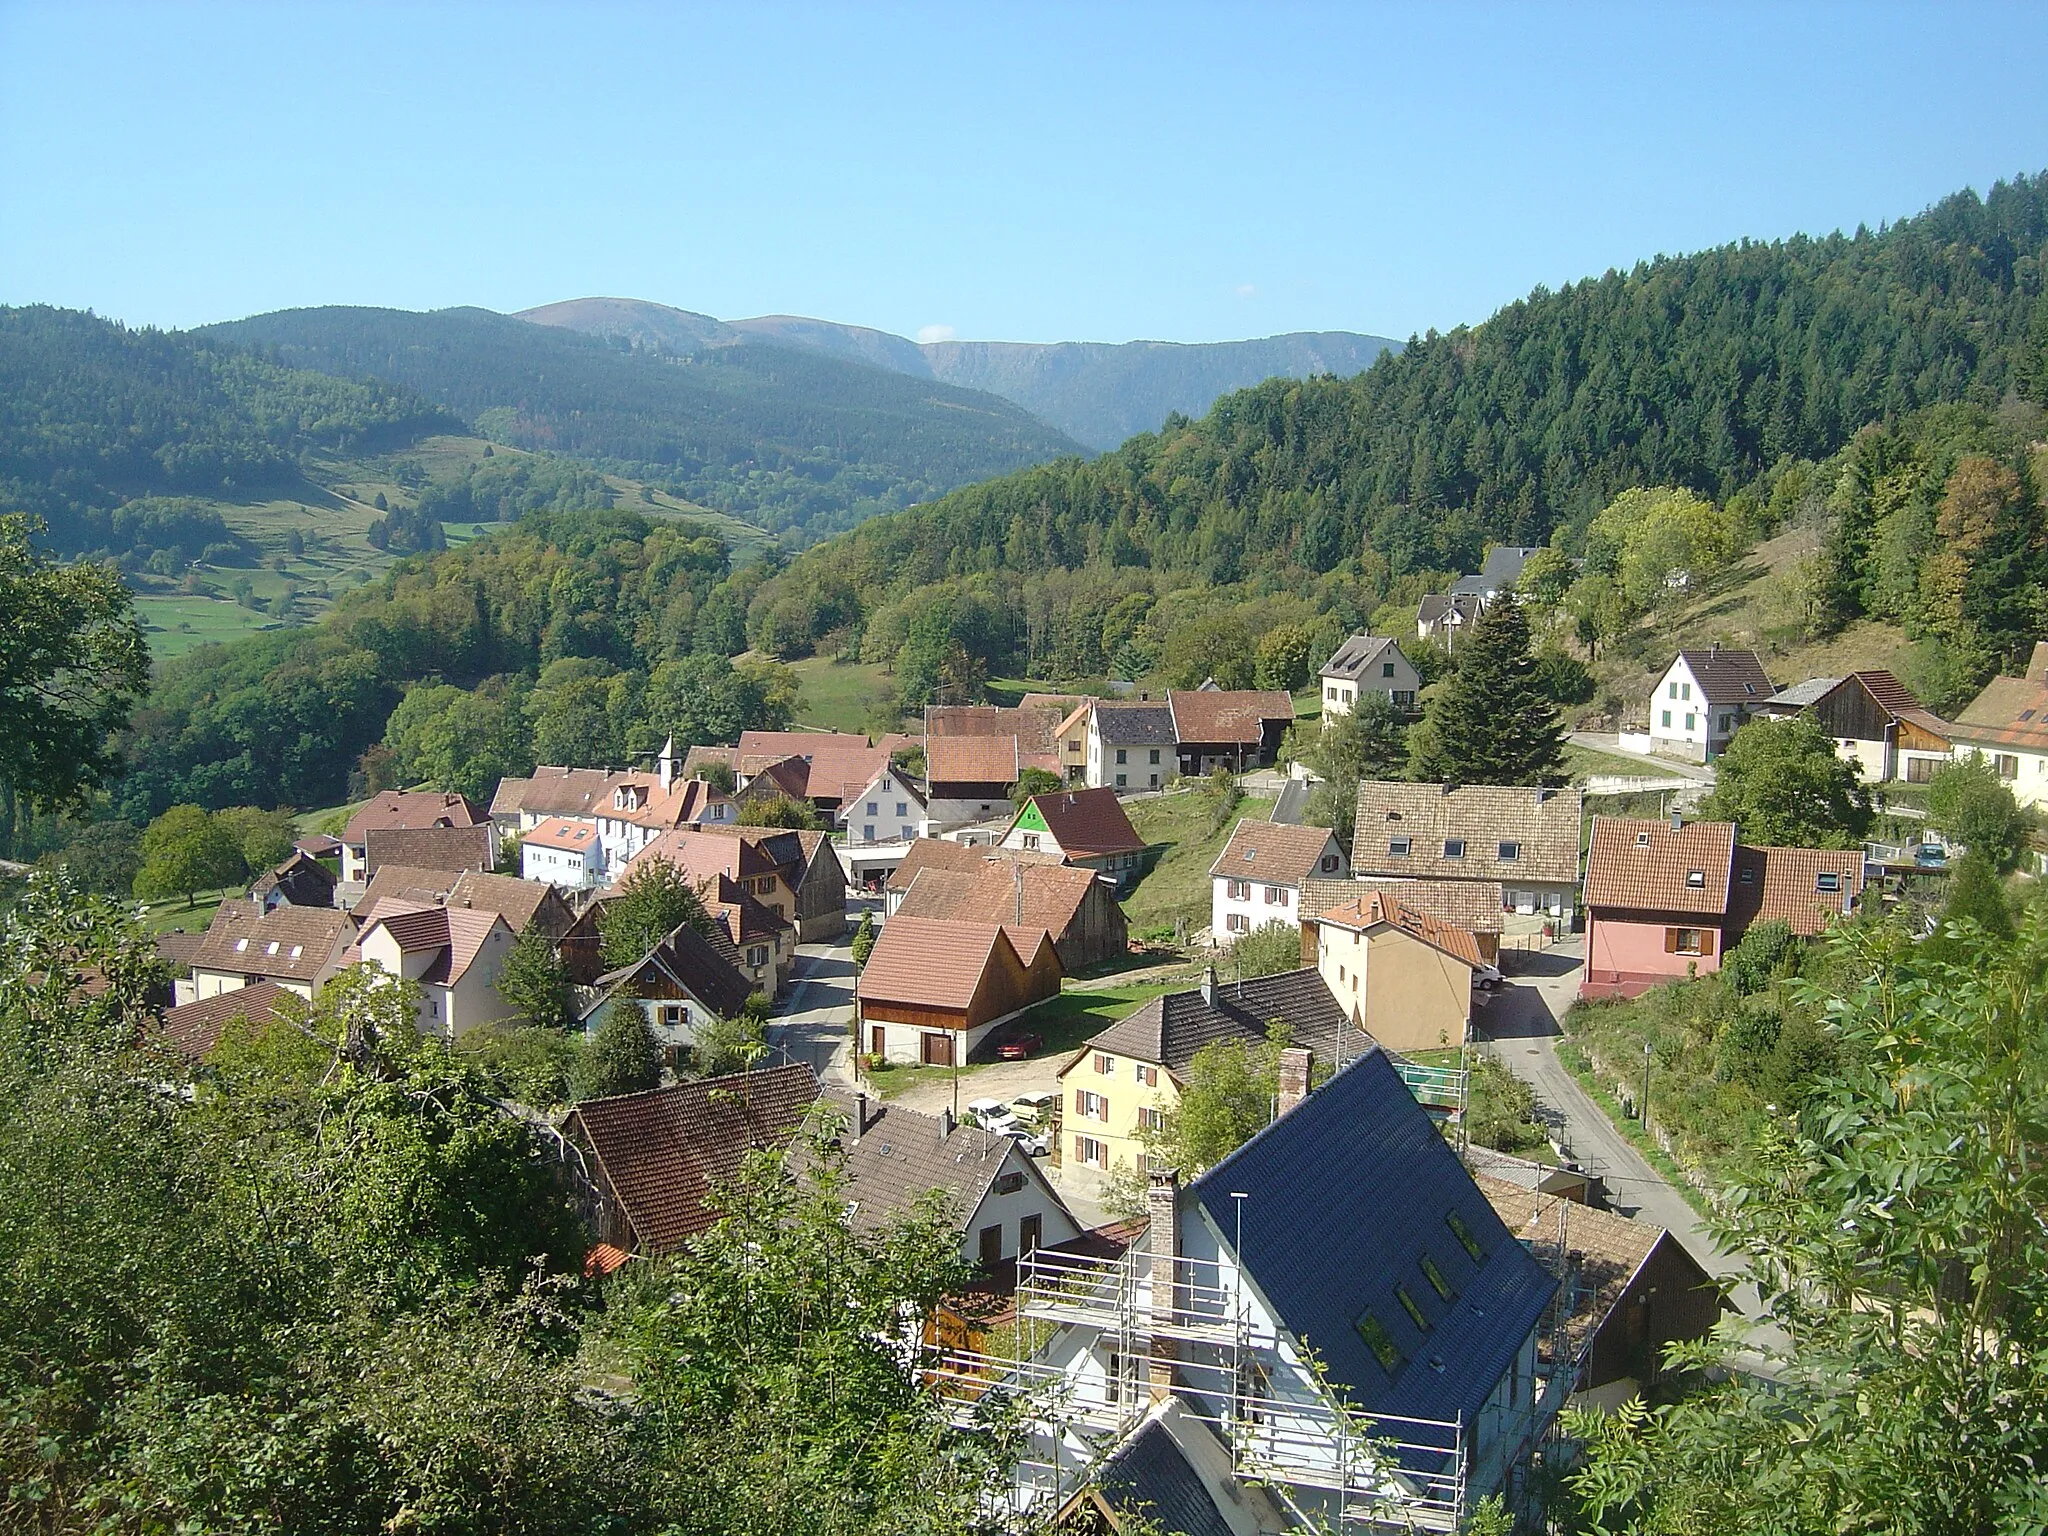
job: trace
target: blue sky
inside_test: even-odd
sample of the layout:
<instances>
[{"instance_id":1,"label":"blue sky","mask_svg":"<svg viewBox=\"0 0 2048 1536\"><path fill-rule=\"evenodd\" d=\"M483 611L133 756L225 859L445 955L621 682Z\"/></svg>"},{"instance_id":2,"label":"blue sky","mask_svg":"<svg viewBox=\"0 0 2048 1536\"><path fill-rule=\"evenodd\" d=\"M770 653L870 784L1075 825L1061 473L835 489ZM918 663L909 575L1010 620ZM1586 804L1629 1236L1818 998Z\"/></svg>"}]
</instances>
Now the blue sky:
<instances>
[{"instance_id":1,"label":"blue sky","mask_svg":"<svg viewBox=\"0 0 2048 1536\"><path fill-rule=\"evenodd\" d=\"M515 308L589 294L640 296L719 316L798 312L897 331L994 339L1209 340L1320 328L1397 335L1479 319L1510 298L1655 253L1902 217L1955 188L2048 167L2048 6L1038 5L874 6L106 4L0 0L0 301L80 305L139 324L185 325L307 303Z\"/></svg>"}]
</instances>

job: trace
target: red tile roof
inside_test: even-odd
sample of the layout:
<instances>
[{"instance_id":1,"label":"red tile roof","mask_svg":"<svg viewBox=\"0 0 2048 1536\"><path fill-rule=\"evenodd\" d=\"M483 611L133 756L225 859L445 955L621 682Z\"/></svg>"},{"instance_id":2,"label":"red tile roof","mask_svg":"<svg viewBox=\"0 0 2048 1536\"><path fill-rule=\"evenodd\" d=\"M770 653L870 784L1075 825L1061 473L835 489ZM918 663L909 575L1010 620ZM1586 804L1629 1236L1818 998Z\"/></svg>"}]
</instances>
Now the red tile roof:
<instances>
[{"instance_id":1,"label":"red tile roof","mask_svg":"<svg viewBox=\"0 0 2048 1536\"><path fill-rule=\"evenodd\" d=\"M982 861L974 870L923 869L908 886L895 916L936 918L1050 931L1057 937L1065 935L1098 882L1094 871L1053 864ZM1018 945L1020 956L1030 961L1022 945Z\"/></svg>"},{"instance_id":2,"label":"red tile roof","mask_svg":"<svg viewBox=\"0 0 2048 1536\"><path fill-rule=\"evenodd\" d=\"M1818 934L1833 918L1853 909L1863 886L1863 858L1860 850L1828 850L1740 845L1736 851L1728 914L1731 926L1743 931L1756 921L1782 920L1796 933L1808 937ZM1832 877L1834 890L1822 889L1823 877Z\"/></svg>"},{"instance_id":3,"label":"red tile roof","mask_svg":"<svg viewBox=\"0 0 2048 1536\"><path fill-rule=\"evenodd\" d=\"M1167 695L1174 719L1177 739L1180 744L1206 744L1229 743L1252 745L1262 742L1267 721L1292 722L1295 716L1291 695L1281 690L1174 690Z\"/></svg>"},{"instance_id":4,"label":"red tile roof","mask_svg":"<svg viewBox=\"0 0 2048 1536\"><path fill-rule=\"evenodd\" d=\"M1400 902L1396 897L1380 890L1316 914L1316 920L1336 927L1361 931L1383 924L1390 925L1475 968L1485 963L1474 935Z\"/></svg>"},{"instance_id":5,"label":"red tile roof","mask_svg":"<svg viewBox=\"0 0 2048 1536\"><path fill-rule=\"evenodd\" d=\"M343 840L350 845L362 845L366 832L375 829L417 829L479 825L487 819L484 811L461 795L435 792L384 791L376 795L352 816L344 831Z\"/></svg>"},{"instance_id":6,"label":"red tile roof","mask_svg":"<svg viewBox=\"0 0 2048 1536\"><path fill-rule=\"evenodd\" d=\"M1732 822L1693 822L1674 832L1669 823L1595 816L1587 867L1584 901L1588 907L1722 916L1728 911L1736 829Z\"/></svg>"},{"instance_id":7,"label":"red tile roof","mask_svg":"<svg viewBox=\"0 0 2048 1536\"><path fill-rule=\"evenodd\" d=\"M886 921L857 983L857 996L863 1001L883 1001L957 1012L967 1012L1003 948L1008 948L1023 966L1029 962L998 924L898 916Z\"/></svg>"},{"instance_id":8,"label":"red tile roof","mask_svg":"<svg viewBox=\"0 0 2048 1536\"><path fill-rule=\"evenodd\" d=\"M984 735L934 736L927 745L927 782L933 785L953 783L1010 785L1015 783L1021 770L1020 746L1015 734Z\"/></svg>"},{"instance_id":9,"label":"red tile roof","mask_svg":"<svg viewBox=\"0 0 2048 1536\"><path fill-rule=\"evenodd\" d=\"M582 1101L573 1108L563 1126L564 1135L586 1150L593 1172L609 1189L636 1238L637 1251L650 1255L672 1251L719 1219L710 1202L715 1187L735 1177L748 1151L783 1145L818 1098L818 1083L807 1066L797 1065L703 1080L637 1094Z\"/></svg>"},{"instance_id":10,"label":"red tile roof","mask_svg":"<svg viewBox=\"0 0 2048 1536\"><path fill-rule=\"evenodd\" d=\"M1062 791L1034 796L1028 802L1045 821L1048 832L1065 855L1086 857L1141 852L1148 846L1135 831L1114 790L1104 787Z\"/></svg>"},{"instance_id":11,"label":"red tile roof","mask_svg":"<svg viewBox=\"0 0 2048 1536\"><path fill-rule=\"evenodd\" d=\"M279 1000L291 994L275 982L265 981L165 1010L159 1026L149 1033L194 1061L207 1055L218 1043L225 1026L236 1017L245 1017L253 1024L263 1024L274 1018Z\"/></svg>"},{"instance_id":12,"label":"red tile roof","mask_svg":"<svg viewBox=\"0 0 2048 1536\"><path fill-rule=\"evenodd\" d=\"M1266 883L1299 887L1303 881L1316 874L1335 875L1342 861L1329 828L1281 824L1250 818L1241 819L1208 873L1213 877L1256 879ZM1334 858L1330 870L1320 868L1324 857Z\"/></svg>"},{"instance_id":13,"label":"red tile roof","mask_svg":"<svg viewBox=\"0 0 2048 1536\"><path fill-rule=\"evenodd\" d=\"M597 830L593 822L572 820L552 815L522 835L522 844L569 852L586 852L598 846Z\"/></svg>"}]
</instances>

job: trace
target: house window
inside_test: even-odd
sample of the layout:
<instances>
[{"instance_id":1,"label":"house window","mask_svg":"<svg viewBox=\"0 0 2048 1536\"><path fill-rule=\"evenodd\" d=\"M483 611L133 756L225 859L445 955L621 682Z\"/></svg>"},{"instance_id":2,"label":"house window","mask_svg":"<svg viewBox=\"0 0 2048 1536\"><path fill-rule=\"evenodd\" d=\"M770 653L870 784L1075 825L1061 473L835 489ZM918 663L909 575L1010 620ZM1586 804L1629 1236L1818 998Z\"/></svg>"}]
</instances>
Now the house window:
<instances>
[{"instance_id":1,"label":"house window","mask_svg":"<svg viewBox=\"0 0 2048 1536\"><path fill-rule=\"evenodd\" d=\"M1426 1280L1442 1299L1447 1301L1454 1299L1454 1293L1440 1268L1426 1252L1420 1258L1420 1267Z\"/></svg>"},{"instance_id":2,"label":"house window","mask_svg":"<svg viewBox=\"0 0 2048 1536\"><path fill-rule=\"evenodd\" d=\"M1115 777L1115 787L1119 789L1123 789L1127 787L1127 775L1119 772Z\"/></svg>"},{"instance_id":3,"label":"house window","mask_svg":"<svg viewBox=\"0 0 2048 1536\"><path fill-rule=\"evenodd\" d=\"M997 1195L1015 1194L1024 1188L1025 1178L1021 1172L1010 1172L1001 1175L995 1180L994 1189Z\"/></svg>"},{"instance_id":4,"label":"house window","mask_svg":"<svg viewBox=\"0 0 2048 1536\"><path fill-rule=\"evenodd\" d=\"M1519 843L1511 840L1504 840L1498 843L1497 852L1498 859L1502 862L1513 862L1519 859Z\"/></svg>"},{"instance_id":5,"label":"house window","mask_svg":"<svg viewBox=\"0 0 2048 1536\"><path fill-rule=\"evenodd\" d=\"M1114 1059L1111 1055L1103 1053L1096 1053L1093 1058L1093 1069L1099 1075L1112 1075L1114 1068Z\"/></svg>"},{"instance_id":6,"label":"house window","mask_svg":"<svg viewBox=\"0 0 2048 1536\"><path fill-rule=\"evenodd\" d=\"M1138 1123L1141 1128L1156 1131L1163 1130L1164 1119L1163 1110L1146 1106L1138 1111Z\"/></svg>"},{"instance_id":7,"label":"house window","mask_svg":"<svg viewBox=\"0 0 2048 1536\"><path fill-rule=\"evenodd\" d=\"M1819 892L1828 893L1838 892L1840 888L1840 875L1833 872L1822 872L1817 874L1816 881L1816 887Z\"/></svg>"},{"instance_id":8,"label":"house window","mask_svg":"<svg viewBox=\"0 0 2048 1536\"><path fill-rule=\"evenodd\" d=\"M1686 927L1682 928L1669 928L1665 930L1665 952L1683 955L1704 956L1711 951L1706 929Z\"/></svg>"},{"instance_id":9,"label":"house window","mask_svg":"<svg viewBox=\"0 0 2048 1536\"><path fill-rule=\"evenodd\" d=\"M1334 686L1326 685L1325 694L1325 702L1336 702L1337 698L1337 691Z\"/></svg>"},{"instance_id":10,"label":"house window","mask_svg":"<svg viewBox=\"0 0 2048 1536\"><path fill-rule=\"evenodd\" d=\"M1415 702L1415 693L1411 690L1393 690L1392 695L1392 700L1396 710L1407 711L1412 710Z\"/></svg>"},{"instance_id":11,"label":"house window","mask_svg":"<svg viewBox=\"0 0 2048 1536\"><path fill-rule=\"evenodd\" d=\"M1034 833L1026 833L1022 835L1023 851L1039 851L1041 844L1040 834Z\"/></svg>"},{"instance_id":12,"label":"house window","mask_svg":"<svg viewBox=\"0 0 2048 1536\"><path fill-rule=\"evenodd\" d=\"M1108 1102L1105 1096L1084 1090L1076 1090L1076 1112L1077 1118L1106 1121L1108 1117Z\"/></svg>"},{"instance_id":13,"label":"house window","mask_svg":"<svg viewBox=\"0 0 2048 1536\"><path fill-rule=\"evenodd\" d=\"M1228 900L1245 901L1250 899L1251 890L1250 881L1230 880L1226 882L1226 895Z\"/></svg>"},{"instance_id":14,"label":"house window","mask_svg":"<svg viewBox=\"0 0 2048 1536\"><path fill-rule=\"evenodd\" d=\"M1733 722L1732 716L1724 713L1719 718L1719 733L1725 735L1731 731Z\"/></svg>"},{"instance_id":15,"label":"house window","mask_svg":"<svg viewBox=\"0 0 2048 1536\"><path fill-rule=\"evenodd\" d=\"M865 824L862 829L863 840L870 842L875 841L875 827L871 824Z\"/></svg>"},{"instance_id":16,"label":"house window","mask_svg":"<svg viewBox=\"0 0 2048 1536\"><path fill-rule=\"evenodd\" d=\"M1388 851L1390 857L1405 858L1410 857L1412 846L1412 839L1407 837L1396 837L1389 840Z\"/></svg>"},{"instance_id":17,"label":"house window","mask_svg":"<svg viewBox=\"0 0 2048 1536\"><path fill-rule=\"evenodd\" d=\"M1687 733L1694 731L1696 727L1696 718L1695 714L1691 712L1686 712L1684 723L1684 728Z\"/></svg>"},{"instance_id":18,"label":"house window","mask_svg":"<svg viewBox=\"0 0 2048 1536\"><path fill-rule=\"evenodd\" d=\"M1682 690L1680 696L1683 700L1690 701L1692 697L1692 686L1689 682L1682 685Z\"/></svg>"},{"instance_id":19,"label":"house window","mask_svg":"<svg viewBox=\"0 0 2048 1536\"><path fill-rule=\"evenodd\" d=\"M1227 931L1240 934L1248 932L1250 927L1248 915L1240 913L1232 913L1226 917L1226 927Z\"/></svg>"},{"instance_id":20,"label":"house window","mask_svg":"<svg viewBox=\"0 0 2048 1536\"><path fill-rule=\"evenodd\" d=\"M1668 685L1668 697L1674 700L1678 698L1678 684L1674 681Z\"/></svg>"},{"instance_id":21,"label":"house window","mask_svg":"<svg viewBox=\"0 0 2048 1536\"><path fill-rule=\"evenodd\" d=\"M1446 1223L1453 1235L1475 1263L1483 1263L1486 1257L1485 1251L1468 1225L1455 1210L1446 1214Z\"/></svg>"},{"instance_id":22,"label":"house window","mask_svg":"<svg viewBox=\"0 0 2048 1536\"><path fill-rule=\"evenodd\" d=\"M1689 870L1685 878L1686 887L1690 890L1704 890L1704 871L1698 870Z\"/></svg>"},{"instance_id":23,"label":"house window","mask_svg":"<svg viewBox=\"0 0 2048 1536\"><path fill-rule=\"evenodd\" d=\"M1107 1168L1108 1150L1105 1141L1077 1134L1074 1138L1075 1160L1083 1166L1099 1169Z\"/></svg>"},{"instance_id":24,"label":"house window","mask_svg":"<svg viewBox=\"0 0 2048 1536\"><path fill-rule=\"evenodd\" d=\"M1320 861L1319 869L1325 874L1333 872L1337 869L1339 860L1337 855L1324 855Z\"/></svg>"},{"instance_id":25,"label":"house window","mask_svg":"<svg viewBox=\"0 0 2048 1536\"><path fill-rule=\"evenodd\" d=\"M1447 859L1462 859L1465 855L1465 841L1461 839L1446 839L1443 845L1443 856Z\"/></svg>"},{"instance_id":26,"label":"house window","mask_svg":"<svg viewBox=\"0 0 2048 1536\"><path fill-rule=\"evenodd\" d=\"M1418 1330L1428 1332L1431 1326L1425 1315L1404 1286L1397 1285L1394 1290L1396 1300Z\"/></svg>"},{"instance_id":27,"label":"house window","mask_svg":"<svg viewBox=\"0 0 2048 1536\"><path fill-rule=\"evenodd\" d=\"M758 967L767 964L769 957L769 949L765 946L753 946L748 949L747 957L749 965Z\"/></svg>"},{"instance_id":28,"label":"house window","mask_svg":"<svg viewBox=\"0 0 2048 1536\"><path fill-rule=\"evenodd\" d=\"M1152 765L1158 765L1161 761L1160 749L1154 748L1149 751L1149 763Z\"/></svg>"},{"instance_id":29,"label":"house window","mask_svg":"<svg viewBox=\"0 0 2048 1536\"><path fill-rule=\"evenodd\" d=\"M899 830L901 840L906 841L910 841L914 839L914 829L908 824L900 826Z\"/></svg>"},{"instance_id":30,"label":"house window","mask_svg":"<svg viewBox=\"0 0 2048 1536\"><path fill-rule=\"evenodd\" d=\"M1923 757L1914 757L1907 760L1907 780L1911 783L1926 783L1931 781L1936 765L1934 759Z\"/></svg>"},{"instance_id":31,"label":"house window","mask_svg":"<svg viewBox=\"0 0 2048 1536\"><path fill-rule=\"evenodd\" d=\"M1382 664L1382 678L1393 678L1396 672L1395 665L1392 661L1387 661Z\"/></svg>"},{"instance_id":32,"label":"house window","mask_svg":"<svg viewBox=\"0 0 2048 1536\"><path fill-rule=\"evenodd\" d=\"M1290 893L1286 887L1268 886L1265 890L1265 900L1267 905L1280 905L1284 906L1288 904Z\"/></svg>"},{"instance_id":33,"label":"house window","mask_svg":"<svg viewBox=\"0 0 2048 1536\"><path fill-rule=\"evenodd\" d=\"M1372 1312L1368 1311L1360 1314L1355 1323L1355 1328L1382 1368L1391 1375L1399 1371L1405 1360L1390 1333Z\"/></svg>"},{"instance_id":34,"label":"house window","mask_svg":"<svg viewBox=\"0 0 2048 1536\"><path fill-rule=\"evenodd\" d=\"M1661 725L1665 728L1670 728L1672 724L1672 713L1668 708L1661 712Z\"/></svg>"},{"instance_id":35,"label":"house window","mask_svg":"<svg viewBox=\"0 0 2048 1536\"><path fill-rule=\"evenodd\" d=\"M2000 779L2010 781L2018 777L2018 761L2016 755L2004 754L1997 754L1994 758L1995 771Z\"/></svg>"},{"instance_id":36,"label":"house window","mask_svg":"<svg viewBox=\"0 0 2048 1536\"><path fill-rule=\"evenodd\" d=\"M1753 885L1755 881L1755 871L1753 867L1744 867L1739 874L1740 883L1747 885Z\"/></svg>"},{"instance_id":37,"label":"house window","mask_svg":"<svg viewBox=\"0 0 2048 1536\"><path fill-rule=\"evenodd\" d=\"M1158 1075L1156 1066L1144 1063L1137 1063L1135 1067L1135 1078L1142 1085L1156 1088L1158 1081Z\"/></svg>"},{"instance_id":38,"label":"house window","mask_svg":"<svg viewBox=\"0 0 2048 1536\"><path fill-rule=\"evenodd\" d=\"M894 814L899 818L907 816L908 812L907 802L896 802Z\"/></svg>"},{"instance_id":39,"label":"house window","mask_svg":"<svg viewBox=\"0 0 2048 1536\"><path fill-rule=\"evenodd\" d=\"M1118 748L1116 752L1115 762L1119 765L1124 765L1127 761L1127 754L1126 749Z\"/></svg>"},{"instance_id":40,"label":"house window","mask_svg":"<svg viewBox=\"0 0 2048 1536\"><path fill-rule=\"evenodd\" d=\"M866 809L866 814L870 816L874 816L878 814L878 802L868 802ZM900 807L898 814L901 814Z\"/></svg>"}]
</instances>

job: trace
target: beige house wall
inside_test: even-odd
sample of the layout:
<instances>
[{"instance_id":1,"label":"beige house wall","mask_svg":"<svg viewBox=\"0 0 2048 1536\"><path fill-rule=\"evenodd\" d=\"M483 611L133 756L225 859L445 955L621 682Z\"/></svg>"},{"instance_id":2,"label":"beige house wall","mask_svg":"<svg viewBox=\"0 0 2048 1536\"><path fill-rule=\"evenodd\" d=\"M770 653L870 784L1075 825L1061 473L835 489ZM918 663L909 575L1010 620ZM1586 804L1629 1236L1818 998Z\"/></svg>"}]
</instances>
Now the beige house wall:
<instances>
[{"instance_id":1,"label":"beige house wall","mask_svg":"<svg viewBox=\"0 0 2048 1536\"><path fill-rule=\"evenodd\" d=\"M1369 934L1325 922L1319 924L1315 964L1326 986L1357 1023L1381 1045L1393 1050L1410 1051L1456 1047L1464 1042L1471 1014L1472 970L1464 962L1391 925Z\"/></svg>"},{"instance_id":2,"label":"beige house wall","mask_svg":"<svg viewBox=\"0 0 2048 1536\"><path fill-rule=\"evenodd\" d=\"M1135 1164L1144 1152L1140 1110L1168 1111L1178 1103L1178 1092L1167 1069L1126 1057L1088 1050L1062 1072L1059 1082L1063 1102L1061 1112L1061 1159L1064 1166L1097 1166L1082 1163L1075 1138L1084 1136L1106 1144L1108 1153L1104 1171ZM1107 1118L1083 1117L1077 1109L1078 1092L1097 1094L1107 1101ZM1157 1078L1156 1086L1148 1086L1138 1079L1139 1066L1152 1066ZM1108 1071L1098 1071L1097 1057L1106 1058Z\"/></svg>"}]
</instances>

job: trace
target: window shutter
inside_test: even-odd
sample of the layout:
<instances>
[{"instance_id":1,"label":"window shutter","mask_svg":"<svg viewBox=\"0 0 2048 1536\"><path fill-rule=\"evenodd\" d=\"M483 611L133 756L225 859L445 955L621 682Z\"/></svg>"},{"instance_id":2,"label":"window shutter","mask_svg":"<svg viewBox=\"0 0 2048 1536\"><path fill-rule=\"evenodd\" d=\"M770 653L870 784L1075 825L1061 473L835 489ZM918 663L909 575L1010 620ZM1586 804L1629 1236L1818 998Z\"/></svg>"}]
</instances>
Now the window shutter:
<instances>
[{"instance_id":1,"label":"window shutter","mask_svg":"<svg viewBox=\"0 0 2048 1536\"><path fill-rule=\"evenodd\" d=\"M1679 949L1679 931L1674 928L1666 928L1664 938L1664 948L1666 953L1677 953Z\"/></svg>"},{"instance_id":2,"label":"window shutter","mask_svg":"<svg viewBox=\"0 0 2048 1536\"><path fill-rule=\"evenodd\" d=\"M1702 928L1700 932L1699 945L1700 954L1704 957L1713 955L1715 951L1716 930L1709 928Z\"/></svg>"}]
</instances>

